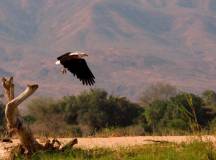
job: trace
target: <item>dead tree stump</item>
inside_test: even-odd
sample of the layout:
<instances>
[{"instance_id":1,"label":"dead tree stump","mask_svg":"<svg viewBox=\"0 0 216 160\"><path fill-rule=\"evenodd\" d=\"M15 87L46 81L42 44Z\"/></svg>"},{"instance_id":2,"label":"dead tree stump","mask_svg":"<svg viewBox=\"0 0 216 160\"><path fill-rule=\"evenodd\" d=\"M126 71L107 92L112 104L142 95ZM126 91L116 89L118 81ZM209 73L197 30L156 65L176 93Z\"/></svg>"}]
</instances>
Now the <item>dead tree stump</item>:
<instances>
[{"instance_id":1,"label":"dead tree stump","mask_svg":"<svg viewBox=\"0 0 216 160\"><path fill-rule=\"evenodd\" d=\"M55 139L54 138L52 142L48 141L47 141L45 145L40 144L33 135L28 125L25 125L18 111L18 106L35 92L39 86L36 84L31 85L27 85L27 87L21 94L14 98L14 89L13 76L8 79L4 77L2 79L2 84L5 92L5 96L7 99L7 103L5 109L5 116L7 125L7 129L10 134L17 134L19 138L20 142L19 148L23 148L18 150L23 152L22 153L24 154L31 155L36 152L40 150L44 150L51 149L62 151L69 147L72 148L74 144L78 144L77 139L75 139L71 141L67 144L61 147L61 143L57 140ZM55 143L58 143L57 147L56 148Z\"/></svg>"}]
</instances>

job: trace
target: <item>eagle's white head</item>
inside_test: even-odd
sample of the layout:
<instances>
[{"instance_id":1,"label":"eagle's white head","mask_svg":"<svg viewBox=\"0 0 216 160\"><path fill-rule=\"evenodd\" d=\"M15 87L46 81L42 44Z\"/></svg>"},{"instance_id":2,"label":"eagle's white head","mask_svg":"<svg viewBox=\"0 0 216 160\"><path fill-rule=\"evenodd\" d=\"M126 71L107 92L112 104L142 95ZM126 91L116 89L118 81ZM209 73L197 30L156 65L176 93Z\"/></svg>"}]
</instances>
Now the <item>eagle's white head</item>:
<instances>
[{"instance_id":1,"label":"eagle's white head","mask_svg":"<svg viewBox=\"0 0 216 160\"><path fill-rule=\"evenodd\" d=\"M89 55L83 52L77 52L79 51L75 52L72 52L68 55L73 56L79 56L81 58Z\"/></svg>"},{"instance_id":2,"label":"eagle's white head","mask_svg":"<svg viewBox=\"0 0 216 160\"><path fill-rule=\"evenodd\" d=\"M57 65L60 65L60 63L61 65L60 60L58 60L54 63Z\"/></svg>"}]
</instances>

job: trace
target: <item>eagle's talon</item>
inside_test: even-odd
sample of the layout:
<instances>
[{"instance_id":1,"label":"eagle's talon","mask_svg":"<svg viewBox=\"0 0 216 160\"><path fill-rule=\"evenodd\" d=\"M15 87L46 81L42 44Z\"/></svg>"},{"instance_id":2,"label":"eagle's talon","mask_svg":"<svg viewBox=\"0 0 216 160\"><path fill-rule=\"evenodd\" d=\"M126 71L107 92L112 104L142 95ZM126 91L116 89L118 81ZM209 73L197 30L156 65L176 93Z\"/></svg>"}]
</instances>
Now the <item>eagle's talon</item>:
<instances>
[{"instance_id":1,"label":"eagle's talon","mask_svg":"<svg viewBox=\"0 0 216 160\"><path fill-rule=\"evenodd\" d=\"M64 68L62 69L61 70L62 74L66 74L67 72L68 71Z\"/></svg>"}]
</instances>

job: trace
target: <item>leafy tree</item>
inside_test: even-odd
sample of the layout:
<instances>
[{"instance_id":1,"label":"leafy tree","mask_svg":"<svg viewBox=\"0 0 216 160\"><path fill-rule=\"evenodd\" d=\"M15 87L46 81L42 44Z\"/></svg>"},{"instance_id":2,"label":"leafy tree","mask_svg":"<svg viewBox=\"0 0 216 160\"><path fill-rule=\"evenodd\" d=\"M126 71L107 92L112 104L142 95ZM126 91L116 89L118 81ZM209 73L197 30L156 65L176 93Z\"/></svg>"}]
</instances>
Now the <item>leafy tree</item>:
<instances>
[{"instance_id":1,"label":"leafy tree","mask_svg":"<svg viewBox=\"0 0 216 160\"><path fill-rule=\"evenodd\" d=\"M146 107L145 114L146 120L150 130L148 131L154 132L158 131L159 127L162 124L159 124L163 121L161 121L164 117L165 113L167 109L167 103L169 102L162 100L156 100L154 101L150 104L148 105L150 106Z\"/></svg>"},{"instance_id":2,"label":"leafy tree","mask_svg":"<svg viewBox=\"0 0 216 160\"><path fill-rule=\"evenodd\" d=\"M72 99L75 101L72 103L77 105L70 106L69 116L67 117L73 117L73 121L75 120L77 123L82 124L87 124L93 128L97 130L103 128L113 126L118 126L118 127L131 125L137 116L138 118L140 110L143 110L136 104L132 103L128 100L125 98L121 98L113 96L109 96L107 92L103 90L97 89L94 90L89 91L91 92L83 92L81 95L77 96L74 100L74 96Z\"/></svg>"},{"instance_id":3,"label":"leafy tree","mask_svg":"<svg viewBox=\"0 0 216 160\"><path fill-rule=\"evenodd\" d=\"M209 111L205 106L202 99L198 96L190 93L182 93L178 95L175 97L170 99L177 105L181 112L191 125L195 125L194 126L197 130L198 128L196 127L200 126L204 126L208 124L212 119L213 118L209 113Z\"/></svg>"},{"instance_id":4,"label":"leafy tree","mask_svg":"<svg viewBox=\"0 0 216 160\"><path fill-rule=\"evenodd\" d=\"M211 90L207 90L202 93L202 98L204 102L205 105L209 111L207 112L209 112L209 116L212 117L213 120L210 123L210 128L213 130L215 130L216 126L216 95L215 91Z\"/></svg>"},{"instance_id":5,"label":"leafy tree","mask_svg":"<svg viewBox=\"0 0 216 160\"><path fill-rule=\"evenodd\" d=\"M45 124L46 128L51 128L49 129L55 128L54 126L56 121L64 123L73 127L73 130L82 130L83 132L87 132L87 134L94 134L94 132L107 127L124 127L133 124L143 110L140 106L136 104L131 102L125 98L118 97L110 95L105 91L100 89L95 89L88 92L83 92L77 96L69 96L65 97L61 100L55 101L51 99L44 98L40 98L33 101L28 105L29 111L31 116L35 117L37 123L41 123ZM74 128L74 126L81 127L78 129Z\"/></svg>"},{"instance_id":6,"label":"leafy tree","mask_svg":"<svg viewBox=\"0 0 216 160\"><path fill-rule=\"evenodd\" d=\"M187 93L181 93L173 97L172 97L168 100L158 100L154 101L149 105L146 107L145 114L149 131L156 132L163 132L171 130L180 130L191 131L198 130L201 128L199 127L204 127L208 125L208 124L212 119L214 117L209 114L209 110L204 107L202 99L200 97L193 94Z\"/></svg>"}]
</instances>

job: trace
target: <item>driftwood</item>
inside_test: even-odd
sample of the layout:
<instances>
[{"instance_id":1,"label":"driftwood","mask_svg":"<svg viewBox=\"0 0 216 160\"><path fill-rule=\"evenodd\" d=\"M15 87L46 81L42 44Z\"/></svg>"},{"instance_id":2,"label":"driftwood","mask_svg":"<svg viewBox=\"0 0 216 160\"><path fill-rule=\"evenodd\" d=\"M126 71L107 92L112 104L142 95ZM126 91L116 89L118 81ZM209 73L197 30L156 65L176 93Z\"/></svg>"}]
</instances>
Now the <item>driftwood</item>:
<instances>
[{"instance_id":1,"label":"driftwood","mask_svg":"<svg viewBox=\"0 0 216 160\"><path fill-rule=\"evenodd\" d=\"M25 100L35 92L39 86L36 84L31 85L27 85L27 88L18 96L14 98L14 88L13 77L8 78L10 79L4 78L2 78L2 83L5 93L5 97L7 98L7 102L5 110L5 116L7 125L7 129L10 135L14 134L18 135L20 141L20 145L13 149L12 156L10 157L14 157L14 152L17 152L30 156L34 153L40 150L57 150L62 151L66 149L67 148L72 148L74 144L77 144L77 139L75 139L71 141L67 144L61 147L61 143L56 139L51 140L53 141L47 140L44 145L39 143L33 135L28 125L25 125L18 111L18 106Z\"/></svg>"}]
</instances>

